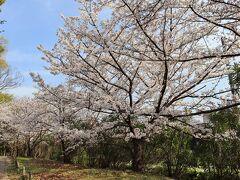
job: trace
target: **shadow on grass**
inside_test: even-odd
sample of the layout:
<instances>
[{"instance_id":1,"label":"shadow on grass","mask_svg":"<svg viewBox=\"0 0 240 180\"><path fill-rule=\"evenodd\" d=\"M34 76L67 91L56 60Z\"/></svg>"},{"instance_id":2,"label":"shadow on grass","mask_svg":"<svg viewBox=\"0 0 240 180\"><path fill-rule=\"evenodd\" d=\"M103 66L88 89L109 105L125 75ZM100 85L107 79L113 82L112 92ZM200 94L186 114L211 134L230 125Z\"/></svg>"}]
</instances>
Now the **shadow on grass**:
<instances>
[{"instance_id":1,"label":"shadow on grass","mask_svg":"<svg viewBox=\"0 0 240 180\"><path fill-rule=\"evenodd\" d=\"M26 172L31 172L32 176L34 179L49 180L70 180L89 179L108 180L113 179L146 180L153 180L170 179L163 177L150 175L146 174L142 174L136 173L129 171L122 171L103 169L84 169L79 166L75 165L68 164L64 164L54 161L38 159L24 158L18 158L18 162L20 163L20 169L22 165L26 167Z\"/></svg>"}]
</instances>

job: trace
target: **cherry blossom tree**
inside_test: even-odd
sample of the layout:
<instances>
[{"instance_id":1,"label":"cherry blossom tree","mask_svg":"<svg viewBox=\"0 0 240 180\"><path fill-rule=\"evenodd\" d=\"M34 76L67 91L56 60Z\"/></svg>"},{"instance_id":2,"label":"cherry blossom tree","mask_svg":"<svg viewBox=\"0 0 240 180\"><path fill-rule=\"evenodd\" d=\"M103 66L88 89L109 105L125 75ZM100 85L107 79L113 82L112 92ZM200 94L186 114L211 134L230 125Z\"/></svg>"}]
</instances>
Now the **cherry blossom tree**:
<instances>
[{"instance_id":1,"label":"cherry blossom tree","mask_svg":"<svg viewBox=\"0 0 240 180\"><path fill-rule=\"evenodd\" d=\"M45 84L43 80L39 75L31 74L35 82L37 82L39 91L35 94L35 98L47 107L48 110L46 111L45 115L48 116L48 124L50 133L54 138L60 142L62 151L63 161L65 163L70 163L70 153L77 147L83 144L90 139L91 134L95 134L89 130L83 128L88 122L85 121L87 117L84 117L84 112L81 111L82 109L81 103L76 100L78 96L71 87L65 85L61 85L54 87Z\"/></svg>"},{"instance_id":2,"label":"cherry blossom tree","mask_svg":"<svg viewBox=\"0 0 240 180\"><path fill-rule=\"evenodd\" d=\"M220 28L224 30L225 33L229 33L230 36L227 36L223 37L222 42L225 48L226 49L231 48L232 43L230 42L234 42L234 41L236 37L240 37L239 27L240 23L240 17L239 13L240 7L240 1L238 0L211 0L209 1L199 1L202 3L199 5L189 5L191 11L201 19ZM225 42L229 43L225 45Z\"/></svg>"},{"instance_id":3,"label":"cherry blossom tree","mask_svg":"<svg viewBox=\"0 0 240 180\"><path fill-rule=\"evenodd\" d=\"M16 151L17 148L16 143L17 145L18 134L16 133L16 129L11 126L10 126L8 117L9 119L10 110L9 106L6 106L6 104L1 104L0 111L0 131L1 129L0 139L1 143L4 143L4 156L6 153L6 147L10 147L11 153L11 155L15 155L13 154L18 151Z\"/></svg>"},{"instance_id":4,"label":"cherry blossom tree","mask_svg":"<svg viewBox=\"0 0 240 180\"><path fill-rule=\"evenodd\" d=\"M231 101L231 89L224 85L230 71L228 66L240 55L239 44L237 12L232 8L235 13L228 13L224 1L178 0L165 0L161 1L157 0L148 1L136 0L78 0L80 7L80 15L73 17L63 17L65 24L58 32L58 41L52 50L44 49L41 45L39 49L44 53L44 58L49 64L48 70L54 74L62 74L67 76L67 83L75 88L79 95L76 100L82 102L82 108L90 112L99 114L99 129L106 131L118 128L120 133L115 135L133 142L133 155L132 166L135 171L143 170L144 156L143 151L144 143L150 136L160 133L166 128L172 128L181 131L188 128L187 132L201 139L204 129L200 130L186 122L184 117L214 112L223 109L239 105L239 100ZM116 120L109 122L101 121L102 118L110 115L117 116ZM108 17L102 18L102 13L108 13ZM228 24L220 24L224 21L232 21ZM219 13L223 8L227 13ZM223 18L232 18L226 20Z\"/></svg>"},{"instance_id":5,"label":"cherry blossom tree","mask_svg":"<svg viewBox=\"0 0 240 180\"><path fill-rule=\"evenodd\" d=\"M13 153L12 154L15 158L18 154L18 149L20 149L20 146L24 146L26 151L26 156L32 156L33 151L38 144L42 142L44 137L48 132L48 126L46 125L48 120L46 115L47 109L38 101L34 99L22 98L23 99L18 99L11 102L12 103L1 105L4 106L0 109L1 115L0 121L1 123L2 141L9 144L12 148Z\"/></svg>"}]
</instances>

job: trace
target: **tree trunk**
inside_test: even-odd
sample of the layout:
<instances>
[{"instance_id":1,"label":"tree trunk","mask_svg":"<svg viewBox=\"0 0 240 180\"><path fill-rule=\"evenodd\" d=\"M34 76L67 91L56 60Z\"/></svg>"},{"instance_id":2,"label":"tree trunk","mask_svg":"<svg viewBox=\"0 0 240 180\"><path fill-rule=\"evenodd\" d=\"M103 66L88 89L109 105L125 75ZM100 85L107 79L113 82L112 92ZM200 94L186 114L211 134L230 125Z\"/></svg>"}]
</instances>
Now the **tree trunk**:
<instances>
[{"instance_id":1,"label":"tree trunk","mask_svg":"<svg viewBox=\"0 0 240 180\"><path fill-rule=\"evenodd\" d=\"M32 151L31 146L30 137L27 142L27 157L32 157Z\"/></svg>"},{"instance_id":2,"label":"tree trunk","mask_svg":"<svg viewBox=\"0 0 240 180\"><path fill-rule=\"evenodd\" d=\"M61 139L62 152L63 158L63 163L70 163L71 161L68 153L67 153L64 140Z\"/></svg>"},{"instance_id":3,"label":"tree trunk","mask_svg":"<svg viewBox=\"0 0 240 180\"><path fill-rule=\"evenodd\" d=\"M3 155L6 156L6 145L4 143L3 150Z\"/></svg>"},{"instance_id":4,"label":"tree trunk","mask_svg":"<svg viewBox=\"0 0 240 180\"><path fill-rule=\"evenodd\" d=\"M168 174L169 177L172 177L173 173L172 172L172 166L171 162L167 162L167 166Z\"/></svg>"},{"instance_id":5,"label":"tree trunk","mask_svg":"<svg viewBox=\"0 0 240 180\"><path fill-rule=\"evenodd\" d=\"M133 139L132 141L133 145L132 164L132 170L136 172L142 172L144 169L144 149L145 141L142 139Z\"/></svg>"}]
</instances>

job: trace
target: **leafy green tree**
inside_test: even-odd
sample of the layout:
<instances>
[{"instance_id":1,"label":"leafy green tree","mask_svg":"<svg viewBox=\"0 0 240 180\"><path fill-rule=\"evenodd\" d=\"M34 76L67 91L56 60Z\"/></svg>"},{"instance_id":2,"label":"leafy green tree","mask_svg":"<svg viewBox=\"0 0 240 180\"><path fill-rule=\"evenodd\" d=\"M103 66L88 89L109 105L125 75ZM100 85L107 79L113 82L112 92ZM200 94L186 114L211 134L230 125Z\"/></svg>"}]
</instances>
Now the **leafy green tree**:
<instances>
[{"instance_id":1,"label":"leafy green tree","mask_svg":"<svg viewBox=\"0 0 240 180\"><path fill-rule=\"evenodd\" d=\"M8 65L6 61L4 56L6 51L6 45L7 43L4 37L0 36L0 93L2 93L1 91L6 89L14 87L18 85L19 76L18 75L14 75L12 74ZM6 94L1 94L1 97L5 97L4 99L6 100L6 97L8 100L10 97L9 95L8 98ZM0 0L0 5L1 7L5 0ZM2 24L5 22L2 20L0 20L0 24ZM1 8L0 11L1 13Z\"/></svg>"},{"instance_id":2,"label":"leafy green tree","mask_svg":"<svg viewBox=\"0 0 240 180\"><path fill-rule=\"evenodd\" d=\"M188 135L178 131L172 129L168 129L160 135L157 135L153 138L150 141L146 146L146 158L147 164L161 164L162 166L162 170L167 176L179 178L186 172L188 166L189 167L192 163L192 158L191 141L192 137Z\"/></svg>"},{"instance_id":3,"label":"leafy green tree","mask_svg":"<svg viewBox=\"0 0 240 180\"><path fill-rule=\"evenodd\" d=\"M234 71L233 73L229 74L229 82L231 89L232 94L233 96L238 95L240 95L240 90L239 92L240 88L240 68L239 64L235 63L233 66L232 70Z\"/></svg>"},{"instance_id":4,"label":"leafy green tree","mask_svg":"<svg viewBox=\"0 0 240 180\"><path fill-rule=\"evenodd\" d=\"M12 95L5 93L0 93L0 105L2 103L6 103L12 101L13 97Z\"/></svg>"},{"instance_id":5,"label":"leafy green tree","mask_svg":"<svg viewBox=\"0 0 240 180\"><path fill-rule=\"evenodd\" d=\"M6 41L4 37L0 36L0 69L3 70L1 69L6 69L8 66L3 56L6 50ZM0 0L0 6L2 6L5 2L5 0ZM0 24L2 24L5 22L2 20L1 19ZM1 13L1 8L0 11Z\"/></svg>"},{"instance_id":6,"label":"leafy green tree","mask_svg":"<svg viewBox=\"0 0 240 180\"><path fill-rule=\"evenodd\" d=\"M232 109L228 109L213 113L210 116L210 120L213 132L214 133L225 133L226 131L233 130L237 130L239 126L239 113L240 113L238 108L230 108Z\"/></svg>"},{"instance_id":7,"label":"leafy green tree","mask_svg":"<svg viewBox=\"0 0 240 180\"><path fill-rule=\"evenodd\" d=\"M205 140L200 140L196 143L193 149L194 155L199 166L203 167L205 169L205 173L206 179L222 179L233 178L238 176L239 163L240 155L240 151L239 146L240 148L239 140L235 139L236 135L226 137L221 134L227 134L231 132L236 132L238 139L239 137L239 132L240 128L239 123L239 109L235 107L235 108L228 109L213 113L210 116L210 121L209 128L211 128L213 133L217 136L221 136L223 138L216 138Z\"/></svg>"},{"instance_id":8,"label":"leafy green tree","mask_svg":"<svg viewBox=\"0 0 240 180\"><path fill-rule=\"evenodd\" d=\"M4 2L5 4L5 0L0 0L0 4L1 6Z\"/></svg>"}]
</instances>

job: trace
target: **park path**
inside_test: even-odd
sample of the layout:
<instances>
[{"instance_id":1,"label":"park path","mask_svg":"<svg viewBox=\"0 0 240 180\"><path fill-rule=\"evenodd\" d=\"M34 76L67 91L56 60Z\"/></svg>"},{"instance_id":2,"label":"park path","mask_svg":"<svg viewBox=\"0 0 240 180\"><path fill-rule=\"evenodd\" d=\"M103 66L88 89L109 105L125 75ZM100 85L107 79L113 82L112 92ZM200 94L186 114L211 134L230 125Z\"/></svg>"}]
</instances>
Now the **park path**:
<instances>
[{"instance_id":1,"label":"park path","mask_svg":"<svg viewBox=\"0 0 240 180\"><path fill-rule=\"evenodd\" d=\"M8 176L7 175L7 171L6 173L7 168L10 163L10 159L6 157L2 156L0 156L0 180L9 180Z\"/></svg>"}]
</instances>

